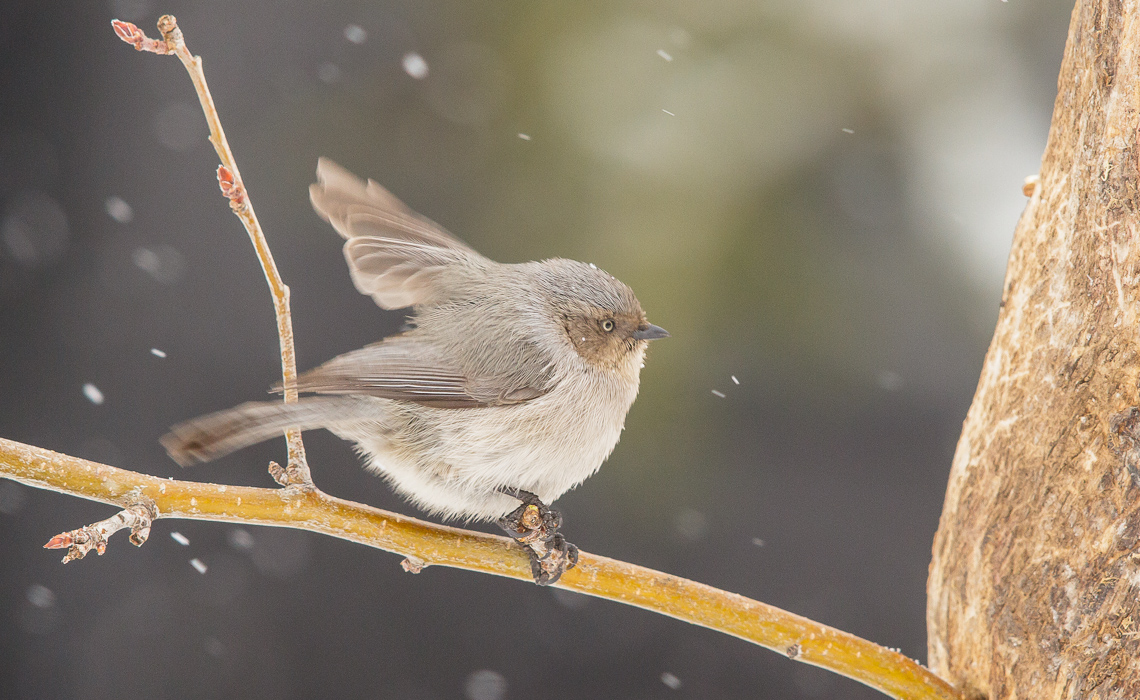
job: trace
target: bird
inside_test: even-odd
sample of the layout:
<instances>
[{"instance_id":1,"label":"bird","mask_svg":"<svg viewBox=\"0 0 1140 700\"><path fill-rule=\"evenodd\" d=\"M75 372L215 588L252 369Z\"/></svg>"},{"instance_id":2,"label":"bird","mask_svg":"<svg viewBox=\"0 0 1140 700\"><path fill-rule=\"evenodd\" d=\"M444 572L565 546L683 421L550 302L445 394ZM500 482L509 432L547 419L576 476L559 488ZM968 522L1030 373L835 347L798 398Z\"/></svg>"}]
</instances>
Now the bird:
<instances>
[{"instance_id":1,"label":"bird","mask_svg":"<svg viewBox=\"0 0 1140 700\"><path fill-rule=\"evenodd\" d=\"M536 584L550 585L577 562L577 550L560 532L562 517L549 504L596 472L617 445L627 414L639 391L640 375L649 342L670 335L649 321L632 289L595 265L559 258L512 264L499 263L485 257L434 222L416 213L375 181L361 179L328 158L320 158L309 198L317 214L345 239L343 250L354 287L386 310L410 309L405 329L380 341L338 356L298 376L296 386L304 396L296 402L254 401L174 425L161 441L171 458L183 466L208 461L282 434L285 429L326 429L355 445L368 470L384 478L396 492L430 515L473 522L494 521L528 551Z\"/></svg>"}]
</instances>

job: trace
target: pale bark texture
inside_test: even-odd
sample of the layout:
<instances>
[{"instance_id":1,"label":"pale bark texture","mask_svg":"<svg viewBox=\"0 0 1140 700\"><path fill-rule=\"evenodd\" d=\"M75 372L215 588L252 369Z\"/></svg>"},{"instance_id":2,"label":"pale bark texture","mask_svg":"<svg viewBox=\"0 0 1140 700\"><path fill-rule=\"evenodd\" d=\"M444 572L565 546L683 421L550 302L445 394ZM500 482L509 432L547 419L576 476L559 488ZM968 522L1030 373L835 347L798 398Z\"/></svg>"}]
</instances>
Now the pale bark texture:
<instances>
[{"instance_id":1,"label":"pale bark texture","mask_svg":"<svg viewBox=\"0 0 1140 700\"><path fill-rule=\"evenodd\" d=\"M1050 133L1037 185L1015 232L997 327L954 458L944 510L935 542L928 586L929 657L931 668L973 696L997 699L1140 698L1140 353L1140 232L1136 141L1140 124L1140 0L1080 0L1073 13Z\"/></svg>"}]
</instances>

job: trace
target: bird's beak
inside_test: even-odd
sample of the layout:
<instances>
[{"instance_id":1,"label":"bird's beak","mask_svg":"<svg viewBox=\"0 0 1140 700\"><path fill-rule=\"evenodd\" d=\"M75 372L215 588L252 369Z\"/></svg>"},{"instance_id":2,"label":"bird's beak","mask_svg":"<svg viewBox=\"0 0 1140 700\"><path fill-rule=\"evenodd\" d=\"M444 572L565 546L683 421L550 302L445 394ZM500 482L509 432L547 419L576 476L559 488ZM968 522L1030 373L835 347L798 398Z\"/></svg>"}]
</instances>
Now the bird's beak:
<instances>
[{"instance_id":1,"label":"bird's beak","mask_svg":"<svg viewBox=\"0 0 1140 700\"><path fill-rule=\"evenodd\" d=\"M655 325L650 324L645 327L638 330L631 334L631 337L638 340L651 340L669 337L671 335L664 329Z\"/></svg>"}]
</instances>

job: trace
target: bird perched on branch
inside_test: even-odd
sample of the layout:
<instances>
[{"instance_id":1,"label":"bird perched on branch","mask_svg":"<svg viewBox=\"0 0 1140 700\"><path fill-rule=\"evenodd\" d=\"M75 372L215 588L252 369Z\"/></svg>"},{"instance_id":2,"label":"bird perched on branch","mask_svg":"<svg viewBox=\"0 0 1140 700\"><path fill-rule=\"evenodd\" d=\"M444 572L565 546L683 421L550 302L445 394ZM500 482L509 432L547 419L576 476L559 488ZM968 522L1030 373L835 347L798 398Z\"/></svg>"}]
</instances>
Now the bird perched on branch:
<instances>
[{"instance_id":1,"label":"bird perched on branch","mask_svg":"<svg viewBox=\"0 0 1140 700\"><path fill-rule=\"evenodd\" d=\"M434 223L412 211L376 182L361 180L328 159L320 159L310 195L314 208L345 240L344 251L354 285L384 309L412 308L407 331L339 356L300 376L297 389L310 395L295 403L253 402L178 424L161 440L171 457L183 466L212 459L279 435L287 428L326 429L356 444L371 470L386 478L396 491L426 511L447 518L494 520L528 550L536 583L549 585L576 562L577 550L559 531L561 516L548 505L598 470L617 443L635 396L648 341L669 336L665 330L649 323L631 288L593 265L562 259L504 265L484 257Z\"/></svg>"}]
</instances>

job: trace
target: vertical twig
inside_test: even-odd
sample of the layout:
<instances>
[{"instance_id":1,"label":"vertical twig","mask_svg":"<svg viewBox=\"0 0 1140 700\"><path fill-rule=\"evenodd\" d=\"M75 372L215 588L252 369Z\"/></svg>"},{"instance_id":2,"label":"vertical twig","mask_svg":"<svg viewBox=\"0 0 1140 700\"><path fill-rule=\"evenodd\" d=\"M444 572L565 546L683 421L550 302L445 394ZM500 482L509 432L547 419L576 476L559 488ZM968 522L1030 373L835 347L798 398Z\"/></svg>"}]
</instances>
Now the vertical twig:
<instances>
[{"instance_id":1,"label":"vertical twig","mask_svg":"<svg viewBox=\"0 0 1140 700\"><path fill-rule=\"evenodd\" d=\"M289 300L289 289L282 280L241 178L237 165L227 140L205 79L201 58L190 53L174 16L165 14L157 22L164 41L151 40L134 24L115 20L111 23L119 37L135 46L137 50L177 56L190 75L209 127L210 139L221 162L217 175L222 192L229 199L231 207L246 229L262 267L272 295L278 329L285 403L297 402L298 396L296 385L297 372ZM289 484L311 490L313 485L300 430L292 427L286 431L288 450L288 465L286 476Z\"/></svg>"}]
</instances>

